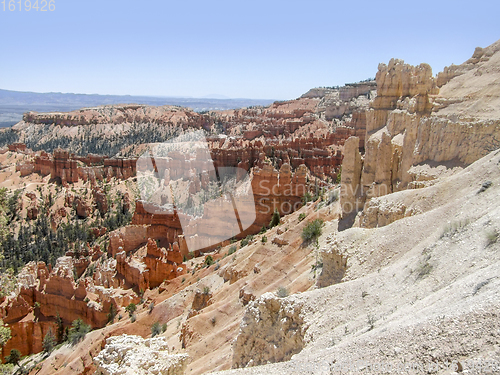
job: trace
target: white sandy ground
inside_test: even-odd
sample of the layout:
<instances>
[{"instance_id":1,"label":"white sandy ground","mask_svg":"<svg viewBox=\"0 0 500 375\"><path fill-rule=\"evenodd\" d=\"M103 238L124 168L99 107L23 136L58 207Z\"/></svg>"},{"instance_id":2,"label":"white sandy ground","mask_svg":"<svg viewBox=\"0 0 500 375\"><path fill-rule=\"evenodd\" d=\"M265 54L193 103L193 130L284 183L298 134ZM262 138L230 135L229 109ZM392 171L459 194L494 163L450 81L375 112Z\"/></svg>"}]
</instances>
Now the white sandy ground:
<instances>
[{"instance_id":1,"label":"white sandy ground","mask_svg":"<svg viewBox=\"0 0 500 375\"><path fill-rule=\"evenodd\" d=\"M384 227L372 229L352 228L336 234L334 225L326 225L322 240L331 243L323 250L330 251L335 249L348 256L347 270L342 283L286 297L301 305L306 329L304 349L287 362L221 372L217 374L321 374L340 373L341 366L355 365L351 373L385 373L379 368L373 368L378 363L398 365L402 363L420 365L425 369L395 371L390 373L424 373L451 374L460 368L445 365L458 360L464 373L488 374L500 372L500 241L489 245L487 233L500 230L500 151L495 151L463 170L428 188L404 191L387 196L387 201L418 205L423 213L402 219ZM482 193L478 193L482 183L489 180L493 184ZM495 360L495 367L487 367L487 360ZM427 367L432 363L437 363L440 367ZM476 365L476 369L471 368L472 359Z\"/></svg>"}]
</instances>

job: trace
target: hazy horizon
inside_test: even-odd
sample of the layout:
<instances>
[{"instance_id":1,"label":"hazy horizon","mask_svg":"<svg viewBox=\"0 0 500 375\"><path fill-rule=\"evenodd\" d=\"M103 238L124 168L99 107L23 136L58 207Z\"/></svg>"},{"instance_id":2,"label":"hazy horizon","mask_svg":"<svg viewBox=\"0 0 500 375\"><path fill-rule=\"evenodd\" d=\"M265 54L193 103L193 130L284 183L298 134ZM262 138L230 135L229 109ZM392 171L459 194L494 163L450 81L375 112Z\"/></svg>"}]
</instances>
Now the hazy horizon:
<instances>
[{"instance_id":1,"label":"hazy horizon","mask_svg":"<svg viewBox=\"0 0 500 375\"><path fill-rule=\"evenodd\" d=\"M260 98L236 97L227 97L223 95L215 94L209 94L201 97L191 96L162 95L145 95L123 94L103 94L94 92L92 93L70 92L50 91L41 92L37 91L29 91L21 90L7 89L0 87L0 91L9 91L21 93L44 94L51 94L74 95L85 95L90 96L94 95L103 96L119 96L128 97L126 96L135 97L156 98L160 98L191 99L202 99L225 100L239 100L243 99L254 100L282 100L282 98Z\"/></svg>"}]
</instances>

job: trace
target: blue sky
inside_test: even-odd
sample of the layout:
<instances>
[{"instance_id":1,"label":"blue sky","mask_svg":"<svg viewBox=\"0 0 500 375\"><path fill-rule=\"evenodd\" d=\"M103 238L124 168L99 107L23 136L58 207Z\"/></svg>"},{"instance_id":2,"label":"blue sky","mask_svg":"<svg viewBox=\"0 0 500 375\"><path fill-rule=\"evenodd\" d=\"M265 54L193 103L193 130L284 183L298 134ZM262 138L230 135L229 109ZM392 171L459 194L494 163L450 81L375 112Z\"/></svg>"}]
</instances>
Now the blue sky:
<instances>
[{"instance_id":1,"label":"blue sky","mask_svg":"<svg viewBox=\"0 0 500 375\"><path fill-rule=\"evenodd\" d=\"M471 56L476 46L486 47L500 38L500 1L315 1L201 1L55 0L56 11L4 11L0 2L0 88L20 91L147 95L200 97L215 94L236 98L292 99L297 97L312 87L338 85L375 76L378 64L396 56L412 64L428 62L436 73L452 63L460 64Z\"/></svg>"}]
</instances>

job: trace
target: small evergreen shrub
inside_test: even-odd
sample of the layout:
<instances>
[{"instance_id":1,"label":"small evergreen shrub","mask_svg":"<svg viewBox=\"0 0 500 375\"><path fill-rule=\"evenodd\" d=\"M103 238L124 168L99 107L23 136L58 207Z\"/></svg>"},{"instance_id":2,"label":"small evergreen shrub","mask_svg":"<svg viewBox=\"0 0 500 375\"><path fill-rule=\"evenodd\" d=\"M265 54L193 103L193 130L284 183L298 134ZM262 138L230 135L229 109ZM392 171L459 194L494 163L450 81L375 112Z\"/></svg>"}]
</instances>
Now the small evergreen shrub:
<instances>
[{"instance_id":1,"label":"small evergreen shrub","mask_svg":"<svg viewBox=\"0 0 500 375\"><path fill-rule=\"evenodd\" d=\"M306 242L310 242L314 240L318 240L316 239L321 235L322 231L323 220L319 219L315 219L314 221L310 222L307 226L303 228L302 237L305 243Z\"/></svg>"},{"instance_id":2,"label":"small evergreen shrub","mask_svg":"<svg viewBox=\"0 0 500 375\"><path fill-rule=\"evenodd\" d=\"M228 251L228 255L230 255L234 254L237 250L237 249L236 245L234 245L230 247Z\"/></svg>"},{"instance_id":3,"label":"small evergreen shrub","mask_svg":"<svg viewBox=\"0 0 500 375\"><path fill-rule=\"evenodd\" d=\"M288 296L289 294L288 288L281 286L277 289L276 293L279 298L284 298Z\"/></svg>"},{"instance_id":4,"label":"small evergreen shrub","mask_svg":"<svg viewBox=\"0 0 500 375\"><path fill-rule=\"evenodd\" d=\"M68 342L72 345L76 345L76 344L84 339L86 335L90 330L90 326L86 324L80 318L73 321L71 328L69 328L67 336Z\"/></svg>"},{"instance_id":5,"label":"small evergreen shrub","mask_svg":"<svg viewBox=\"0 0 500 375\"><path fill-rule=\"evenodd\" d=\"M154 337L162 333L162 329L159 322L155 322L151 327L151 337Z\"/></svg>"}]
</instances>

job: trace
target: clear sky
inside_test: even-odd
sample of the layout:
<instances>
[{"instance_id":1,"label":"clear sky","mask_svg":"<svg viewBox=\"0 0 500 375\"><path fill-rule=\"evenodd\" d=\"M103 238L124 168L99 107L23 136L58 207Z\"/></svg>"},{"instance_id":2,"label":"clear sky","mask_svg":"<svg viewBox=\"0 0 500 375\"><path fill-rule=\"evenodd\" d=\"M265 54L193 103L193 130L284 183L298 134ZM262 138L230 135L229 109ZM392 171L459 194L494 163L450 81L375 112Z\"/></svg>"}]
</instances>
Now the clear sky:
<instances>
[{"instance_id":1,"label":"clear sky","mask_svg":"<svg viewBox=\"0 0 500 375\"><path fill-rule=\"evenodd\" d=\"M24 91L204 97L213 94L234 98L292 99L313 87L339 85L375 76L378 64L396 56L412 64L428 62L436 73L452 63L460 64L471 56L476 46L486 47L500 38L500 0L484 1L404 1L272 1L233 1L81 0L55 0L55 11L26 11L26 2L22 0L23 11L19 11L19 0L15 0L16 11L8 11L9 0L5 0L5 12L0 2L0 88Z\"/></svg>"}]
</instances>

